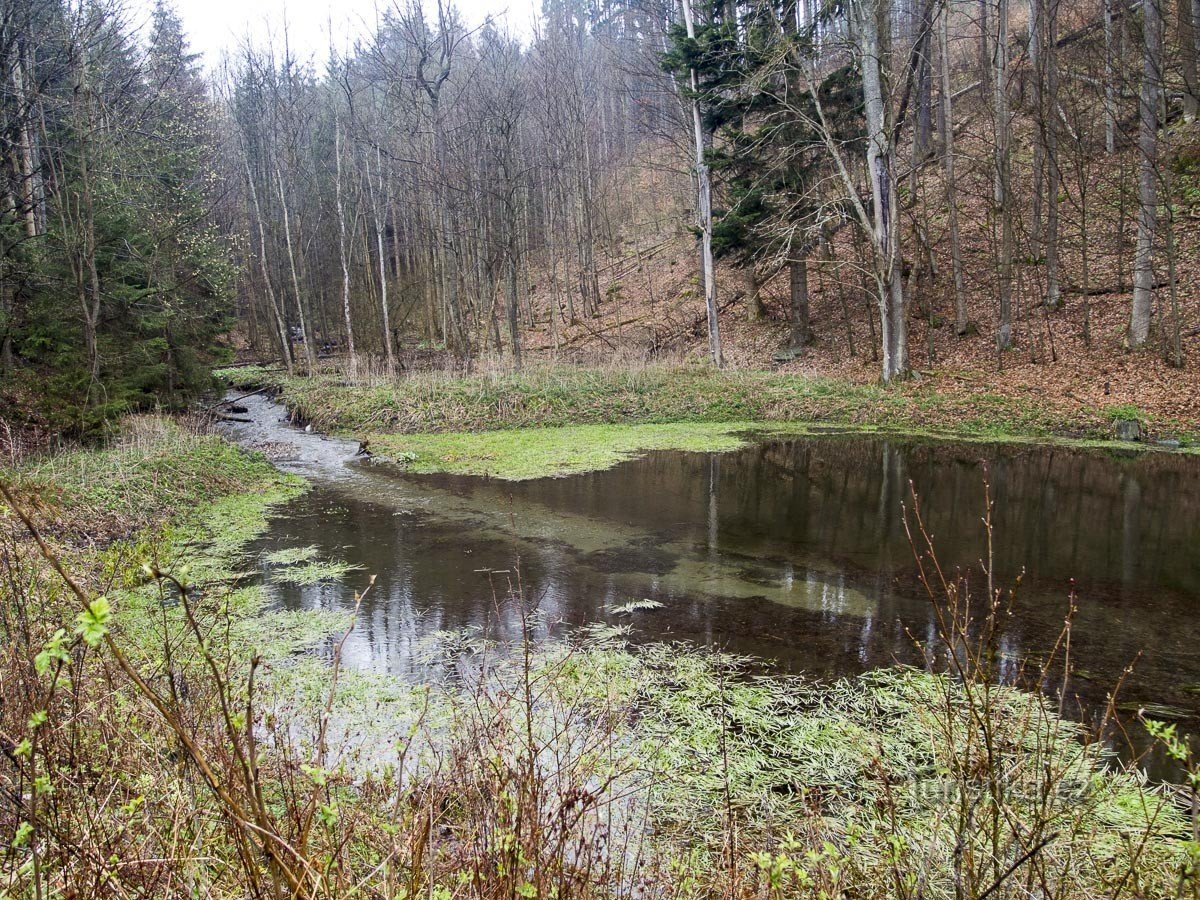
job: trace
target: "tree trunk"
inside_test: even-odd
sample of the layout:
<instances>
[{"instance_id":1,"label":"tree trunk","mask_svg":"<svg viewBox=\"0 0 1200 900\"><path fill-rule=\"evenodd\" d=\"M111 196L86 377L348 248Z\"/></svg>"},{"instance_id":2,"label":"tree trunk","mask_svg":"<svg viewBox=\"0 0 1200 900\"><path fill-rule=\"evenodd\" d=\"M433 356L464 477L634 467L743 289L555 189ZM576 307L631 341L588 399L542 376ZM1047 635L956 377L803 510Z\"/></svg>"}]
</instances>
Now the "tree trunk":
<instances>
[{"instance_id":1,"label":"tree trunk","mask_svg":"<svg viewBox=\"0 0 1200 900\"><path fill-rule=\"evenodd\" d=\"M305 315L302 295L293 247L290 225L290 220L282 173L276 161L275 168L282 213L287 254L297 313L305 348L305 357L309 374L314 373L316 366L316 356L313 346L313 336Z\"/></svg>"},{"instance_id":2,"label":"tree trunk","mask_svg":"<svg viewBox=\"0 0 1200 900\"><path fill-rule=\"evenodd\" d=\"M391 202L385 193L386 185L380 149L376 147L376 165L379 182L378 191L372 190L371 205L373 214L376 237L380 286L380 302L382 321L382 334L389 376L397 371L391 331L388 290L388 270L384 236L384 215ZM370 186L369 165L368 161L368 184Z\"/></svg>"},{"instance_id":3,"label":"tree trunk","mask_svg":"<svg viewBox=\"0 0 1200 900\"><path fill-rule=\"evenodd\" d=\"M750 260L742 269L746 299L747 319L751 322L761 321L765 311L762 301L760 287L754 263Z\"/></svg>"},{"instance_id":4,"label":"tree trunk","mask_svg":"<svg viewBox=\"0 0 1200 900\"><path fill-rule=\"evenodd\" d=\"M1042 0L1045 25L1043 48L1045 76L1045 88L1043 94L1043 122L1046 175L1046 198L1045 249L1046 281L1045 306L1056 310L1061 304L1059 238L1060 214L1059 194L1061 178L1058 154L1058 127L1056 114L1058 98L1057 39L1057 21L1059 0Z\"/></svg>"},{"instance_id":5,"label":"tree trunk","mask_svg":"<svg viewBox=\"0 0 1200 900\"><path fill-rule=\"evenodd\" d=\"M257 190L249 164L248 157L244 157L244 162L248 188L254 209L259 241L259 265L266 292L281 344L281 353L288 373L292 374L294 370L294 358L285 315L276 295L271 281L267 261L267 252L264 223Z\"/></svg>"},{"instance_id":6,"label":"tree trunk","mask_svg":"<svg viewBox=\"0 0 1200 900\"><path fill-rule=\"evenodd\" d=\"M1200 78L1198 78L1197 63L1196 25L1200 18L1200 0L1176 0L1177 10L1177 40L1184 87L1183 92L1183 113L1186 122L1194 121L1200 109Z\"/></svg>"},{"instance_id":7,"label":"tree trunk","mask_svg":"<svg viewBox=\"0 0 1200 900\"><path fill-rule=\"evenodd\" d=\"M1139 102L1139 208L1133 282L1133 298L1127 337L1128 347L1135 348L1144 346L1149 334L1153 309L1154 275L1153 262L1154 236L1157 218L1157 170L1159 112L1163 48L1163 23L1160 0L1144 0L1144 19L1143 76Z\"/></svg>"},{"instance_id":8,"label":"tree trunk","mask_svg":"<svg viewBox=\"0 0 1200 900\"><path fill-rule=\"evenodd\" d=\"M1012 347L1012 268L1014 236L1010 200L1011 167L1008 89L1008 0L998 0L996 11L997 38L994 45L993 72L994 156L995 164L994 213L1000 220L1001 236L998 254L999 321L997 335L998 350L1006 350Z\"/></svg>"},{"instance_id":9,"label":"tree trunk","mask_svg":"<svg viewBox=\"0 0 1200 900\"><path fill-rule=\"evenodd\" d=\"M335 123L335 198L339 232L338 250L342 273L342 301L347 340L347 347L350 378L357 376L357 360L351 311L350 277L348 259L346 224L342 195L341 123Z\"/></svg>"},{"instance_id":10,"label":"tree trunk","mask_svg":"<svg viewBox=\"0 0 1200 900\"><path fill-rule=\"evenodd\" d=\"M1115 97L1114 48L1113 0L1103 0L1103 14L1105 54L1104 61L1104 100L1105 122L1105 151L1110 155L1115 152L1116 122Z\"/></svg>"},{"instance_id":11,"label":"tree trunk","mask_svg":"<svg viewBox=\"0 0 1200 900\"><path fill-rule=\"evenodd\" d=\"M887 122L884 79L885 41L891 36L890 0L873 0L859 7L860 56L867 135L866 161L872 196L872 238L877 302L880 316L881 374L885 383L908 371L907 329L899 253L898 212L894 136Z\"/></svg>"},{"instance_id":12,"label":"tree trunk","mask_svg":"<svg viewBox=\"0 0 1200 900\"><path fill-rule=\"evenodd\" d=\"M447 152L439 98L431 100L438 181L437 192L439 234L441 247L441 275L442 297L447 309L457 348L463 357L470 358L471 351L460 300L458 255L449 200Z\"/></svg>"},{"instance_id":13,"label":"tree trunk","mask_svg":"<svg viewBox=\"0 0 1200 900\"><path fill-rule=\"evenodd\" d=\"M1033 133L1033 176L1029 241L1029 257L1035 261L1040 261L1043 255L1043 209L1045 200L1047 104L1046 99L1044 48L1046 5L1049 0L1029 0L1029 34L1028 51L1030 66L1033 75L1034 113L1035 119ZM1023 99L1023 87L1017 94ZM1051 97L1051 102L1056 102L1056 98Z\"/></svg>"},{"instance_id":14,"label":"tree trunk","mask_svg":"<svg viewBox=\"0 0 1200 900\"><path fill-rule=\"evenodd\" d=\"M716 281L712 245L713 223L712 219L710 175L705 158L705 143L699 104L695 96L698 91L697 73L693 67L690 76L693 98L691 103L695 146L695 169L697 184L697 213L702 236L701 249L701 275L706 307L710 356L715 366L721 369L723 361L719 330ZM689 39L695 40L695 31L690 0L681 0L685 25Z\"/></svg>"},{"instance_id":15,"label":"tree trunk","mask_svg":"<svg viewBox=\"0 0 1200 900\"><path fill-rule=\"evenodd\" d=\"M949 7L945 4L941 12L938 34L939 54L942 68L941 77L941 131L945 193L947 206L953 281L956 335L962 336L967 333L969 324L964 286L962 257L957 204L958 200L956 181L951 78L949 50Z\"/></svg>"},{"instance_id":16,"label":"tree trunk","mask_svg":"<svg viewBox=\"0 0 1200 900\"><path fill-rule=\"evenodd\" d=\"M807 258L802 255L789 260L790 304L791 348L798 349L812 342L810 319Z\"/></svg>"}]
</instances>

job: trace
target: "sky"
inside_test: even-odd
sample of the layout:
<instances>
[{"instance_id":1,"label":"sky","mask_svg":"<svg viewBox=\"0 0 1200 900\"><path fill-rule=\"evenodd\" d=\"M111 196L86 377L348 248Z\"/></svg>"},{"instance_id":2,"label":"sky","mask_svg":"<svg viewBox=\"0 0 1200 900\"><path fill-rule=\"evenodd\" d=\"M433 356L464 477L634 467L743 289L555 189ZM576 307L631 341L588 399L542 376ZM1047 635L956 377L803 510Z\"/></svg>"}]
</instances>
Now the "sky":
<instances>
[{"instance_id":1,"label":"sky","mask_svg":"<svg viewBox=\"0 0 1200 900\"><path fill-rule=\"evenodd\" d=\"M220 65L223 52L235 50L247 35L260 44L272 38L281 46L285 22L291 47L302 58L312 56L319 65L328 57L331 29L334 49L342 53L348 52L356 38L366 38L373 30L375 21L394 3L405 0L232 0L173 0L194 51L203 54L205 67L213 71ZM469 26L478 26L489 16L507 23L513 32L525 36L531 33L536 0L453 0ZM128 11L132 22L140 26L148 22L155 0L130 0ZM436 14L436 0L423 0L431 17Z\"/></svg>"}]
</instances>

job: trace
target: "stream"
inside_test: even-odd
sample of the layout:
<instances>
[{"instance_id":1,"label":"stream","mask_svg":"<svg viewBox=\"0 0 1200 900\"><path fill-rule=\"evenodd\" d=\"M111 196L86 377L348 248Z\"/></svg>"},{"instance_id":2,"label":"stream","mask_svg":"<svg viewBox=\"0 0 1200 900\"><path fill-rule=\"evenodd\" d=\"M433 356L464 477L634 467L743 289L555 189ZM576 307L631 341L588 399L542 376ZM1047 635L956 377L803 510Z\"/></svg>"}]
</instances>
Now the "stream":
<instances>
[{"instance_id":1,"label":"stream","mask_svg":"<svg viewBox=\"0 0 1200 900\"><path fill-rule=\"evenodd\" d=\"M362 567L339 583L268 585L274 601L289 609L349 609L371 573L377 577L343 653L354 668L404 675L419 670L420 648L430 635L467 628L504 638L519 634L519 614L503 597L514 587L539 608L544 632L601 622L630 626L632 640L682 640L756 657L784 670L838 676L896 663L929 664L918 643L936 647L936 618L918 576L902 516L912 482L943 570L967 572L974 597L985 597L984 466L994 500L993 547L996 585L1020 584L1000 645L1001 677L1015 679L1022 663L1041 660L1060 635L1073 584L1077 606L1069 649L1075 669L1067 693L1085 719L1096 715L1127 665L1136 664L1120 695L1127 704L1155 704L1162 716L1200 720L1200 458L1168 452L1120 452L1018 444L978 444L839 433L762 440L727 454L655 452L603 472L514 483L468 476L417 475L355 456L357 443L307 433L286 423L283 407L261 396L244 399L250 421L225 425L232 437L247 446L268 449L282 468L302 473L313 489L279 510L259 550L316 545L322 554Z\"/></svg>"}]
</instances>

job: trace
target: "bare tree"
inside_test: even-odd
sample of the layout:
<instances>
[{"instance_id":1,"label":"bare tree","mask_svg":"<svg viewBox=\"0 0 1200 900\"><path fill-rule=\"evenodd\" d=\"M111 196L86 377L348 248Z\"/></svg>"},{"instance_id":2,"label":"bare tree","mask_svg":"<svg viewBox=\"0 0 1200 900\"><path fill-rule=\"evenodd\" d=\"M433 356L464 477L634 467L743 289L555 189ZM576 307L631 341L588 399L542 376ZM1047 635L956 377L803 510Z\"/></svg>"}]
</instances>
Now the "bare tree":
<instances>
[{"instance_id":1,"label":"bare tree","mask_svg":"<svg viewBox=\"0 0 1200 900\"><path fill-rule=\"evenodd\" d=\"M696 71L693 67L690 74L691 89L693 93L691 104L695 150L695 176L697 188L697 219L701 234L701 284L705 298L710 356L715 366L722 367L723 359L720 338L718 300L712 245L713 222L712 211L712 190L709 170L705 157L706 141L697 94L699 89ZM681 0L682 12L688 38L694 41L696 34L691 5L691 0Z\"/></svg>"},{"instance_id":2,"label":"bare tree","mask_svg":"<svg viewBox=\"0 0 1200 900\"><path fill-rule=\"evenodd\" d=\"M1163 39L1163 19L1160 0L1145 0L1143 8L1143 72L1139 103L1139 210L1133 280L1133 297L1126 341L1132 349L1144 345L1149 335L1154 302L1155 279L1154 268L1154 246L1157 216L1158 192L1158 136L1162 81Z\"/></svg>"}]
</instances>

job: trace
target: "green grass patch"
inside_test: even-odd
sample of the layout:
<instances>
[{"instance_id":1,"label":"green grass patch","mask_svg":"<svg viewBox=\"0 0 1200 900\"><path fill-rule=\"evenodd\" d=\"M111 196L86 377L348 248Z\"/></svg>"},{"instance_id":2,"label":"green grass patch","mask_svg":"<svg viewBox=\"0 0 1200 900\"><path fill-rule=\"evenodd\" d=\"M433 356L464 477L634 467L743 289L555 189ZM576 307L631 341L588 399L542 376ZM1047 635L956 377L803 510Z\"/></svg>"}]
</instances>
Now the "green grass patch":
<instances>
[{"instance_id":1,"label":"green grass patch","mask_svg":"<svg viewBox=\"0 0 1200 900\"><path fill-rule=\"evenodd\" d=\"M702 423L695 422L651 425L592 425L410 435L373 434L370 438L372 448L390 458L402 461L412 471L483 475L509 480L520 480L601 470L651 450L668 450L721 452L736 449L745 444L741 434L753 427L747 423Z\"/></svg>"},{"instance_id":2,"label":"green grass patch","mask_svg":"<svg viewBox=\"0 0 1200 900\"><path fill-rule=\"evenodd\" d=\"M231 494L283 484L288 481L262 454L245 452L217 435L198 433L165 416L137 416L126 420L105 448L81 448L24 461L18 466L0 470L0 477L15 488L19 499L37 511L39 520L51 533L75 543L103 543L160 524L172 516L183 515ZM12 515L6 508L0 515Z\"/></svg>"},{"instance_id":3,"label":"green grass patch","mask_svg":"<svg viewBox=\"0 0 1200 900\"><path fill-rule=\"evenodd\" d=\"M107 447L78 449L34 459L0 472L43 531L57 546L67 568L97 593L104 592L112 605L115 625L134 652L154 666L168 642L179 643L183 627L180 609L169 588L147 576L144 565L166 572L195 589L205 617L220 615L228 625L229 638L241 650L282 657L345 625L345 617L321 611L297 613L270 610L257 572L259 561L247 548L266 531L273 509L304 491L303 479L280 472L261 454L247 452L217 435L198 432L177 420L159 416L139 416L125 420ZM313 547L275 553L276 579L308 584L343 576L352 568L344 564L319 560ZM72 620L71 601L52 576L47 589L56 600L44 612ZM16 518L6 505L0 508L0 518Z\"/></svg>"},{"instance_id":4,"label":"green grass patch","mask_svg":"<svg viewBox=\"0 0 1200 900\"><path fill-rule=\"evenodd\" d=\"M301 586L307 586L340 580L351 572L360 571L360 566L335 560L313 560L306 563L282 567L272 574L271 580L278 583L289 583Z\"/></svg>"}]
</instances>

